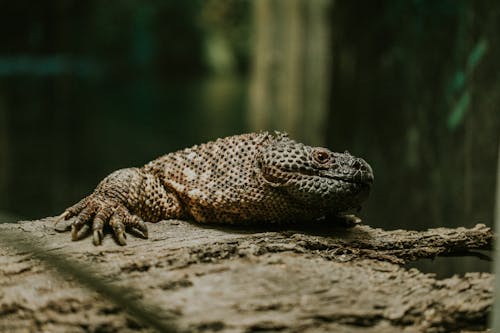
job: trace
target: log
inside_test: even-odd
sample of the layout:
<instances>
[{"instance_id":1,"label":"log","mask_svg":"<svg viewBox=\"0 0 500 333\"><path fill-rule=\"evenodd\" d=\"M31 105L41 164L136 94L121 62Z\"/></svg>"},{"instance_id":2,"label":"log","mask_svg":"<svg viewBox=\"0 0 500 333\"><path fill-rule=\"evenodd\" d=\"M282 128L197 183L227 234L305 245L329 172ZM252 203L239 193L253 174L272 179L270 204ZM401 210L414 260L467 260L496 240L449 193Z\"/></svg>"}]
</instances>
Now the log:
<instances>
[{"instance_id":1,"label":"log","mask_svg":"<svg viewBox=\"0 0 500 333\"><path fill-rule=\"evenodd\" d=\"M494 288L495 292L494 297L493 314L491 320L491 327L493 332L497 332L500 331L500 280L497 279ZM494 215L496 232L500 231L500 142L498 148L497 173L496 182L495 209ZM500 245L497 241L495 244L494 267L494 274L497 275L500 273Z\"/></svg>"},{"instance_id":2,"label":"log","mask_svg":"<svg viewBox=\"0 0 500 333\"><path fill-rule=\"evenodd\" d=\"M435 332L487 331L487 318L493 302L493 274L470 272L462 276L440 279L403 265L413 260L444 255L460 255L492 250L493 233L490 228L479 224L472 228L438 228L420 232L403 230L387 231L362 225L349 229L339 229L327 224L235 227L208 225L172 220L149 224L150 238L146 240L129 235L127 246L119 247L108 232L101 246L95 247L89 238L73 242L68 233L55 232L52 218L0 225L0 332L149 332L158 330L208 332L252 332L265 331L298 332ZM166 326L156 325L153 317L145 319L143 309L154 309L151 313Z\"/></svg>"}]
</instances>

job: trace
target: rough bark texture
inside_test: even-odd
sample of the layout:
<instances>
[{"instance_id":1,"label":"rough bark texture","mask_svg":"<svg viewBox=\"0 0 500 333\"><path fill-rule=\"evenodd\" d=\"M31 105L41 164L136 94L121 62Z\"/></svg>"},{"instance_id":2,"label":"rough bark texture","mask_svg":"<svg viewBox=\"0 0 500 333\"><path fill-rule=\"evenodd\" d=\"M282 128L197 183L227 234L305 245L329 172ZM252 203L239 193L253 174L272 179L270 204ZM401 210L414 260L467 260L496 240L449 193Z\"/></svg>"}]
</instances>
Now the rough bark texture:
<instances>
[{"instance_id":1,"label":"rough bark texture","mask_svg":"<svg viewBox=\"0 0 500 333\"><path fill-rule=\"evenodd\" d=\"M485 331L492 301L493 275L485 273L472 273L441 280L413 269L405 269L402 264L414 259L458 254L491 248L493 233L482 224L470 229L434 229L422 232L400 230L388 231L361 226L350 229L335 229L324 225L312 230L299 226L285 226L273 229L232 228L202 225L180 221L164 221L149 225L150 240L129 237L127 247L119 247L107 233L102 246L94 247L89 238L73 243L68 234L54 231L51 217L43 220L0 225L0 235L7 235L13 231L21 231L24 238L49 249L51 253L62 254L73 262L91 265L110 283L125 287L142 302L163 308L160 314L174 317L179 328L195 331L246 332L274 331L287 332L448 332ZM0 331L18 332L107 332L152 331L123 312L122 307L81 286L73 279L64 279L47 265L25 253L0 244Z\"/></svg>"}]
</instances>

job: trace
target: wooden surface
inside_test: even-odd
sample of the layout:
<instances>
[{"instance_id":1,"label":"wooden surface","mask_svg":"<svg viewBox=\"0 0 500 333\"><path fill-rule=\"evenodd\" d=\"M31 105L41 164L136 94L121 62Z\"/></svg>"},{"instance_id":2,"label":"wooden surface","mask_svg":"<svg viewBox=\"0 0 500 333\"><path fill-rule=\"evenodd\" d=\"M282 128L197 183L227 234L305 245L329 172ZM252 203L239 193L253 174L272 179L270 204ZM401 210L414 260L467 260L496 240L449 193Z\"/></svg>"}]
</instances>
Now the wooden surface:
<instances>
[{"instance_id":1,"label":"wooden surface","mask_svg":"<svg viewBox=\"0 0 500 333\"><path fill-rule=\"evenodd\" d=\"M27 250L13 249L25 241L32 246L45 248L48 255L55 255L95 272L108 284L112 285L141 308L151 308L159 318L174 318L176 329L204 332L444 332L485 331L492 302L493 275L486 273L471 273L446 279L439 279L414 269L406 269L404 264L412 260L440 255L462 255L478 249L487 251L491 248L493 233L482 224L470 229L433 229L423 232L399 230L386 231L361 225L350 229L335 229L326 225L265 228L227 228L220 226L207 226L181 221L164 221L149 225L150 238L146 240L128 235L128 245L120 248L108 233L101 247L92 246L90 237L73 243L68 233L55 232L52 218L16 224L1 224L0 267L0 332L120 332L153 331L138 314L121 301L81 286L79 276L68 267L69 279L46 263L32 257ZM17 241L13 244L7 242L14 237Z\"/></svg>"}]
</instances>

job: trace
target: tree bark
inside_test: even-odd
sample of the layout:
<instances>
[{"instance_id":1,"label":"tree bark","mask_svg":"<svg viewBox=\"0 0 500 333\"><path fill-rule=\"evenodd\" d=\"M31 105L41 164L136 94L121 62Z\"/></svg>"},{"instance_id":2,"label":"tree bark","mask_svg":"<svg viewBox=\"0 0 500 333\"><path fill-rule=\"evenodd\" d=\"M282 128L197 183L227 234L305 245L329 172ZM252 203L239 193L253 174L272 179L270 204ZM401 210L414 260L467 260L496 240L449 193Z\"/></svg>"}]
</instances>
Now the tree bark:
<instances>
[{"instance_id":1,"label":"tree bark","mask_svg":"<svg viewBox=\"0 0 500 333\"><path fill-rule=\"evenodd\" d=\"M330 88L331 34L330 14L334 4L334 0L258 0L253 2L255 39L254 43L252 76L249 94L250 96L248 117L250 128L254 130L285 130L300 141L313 145L324 145L325 140L328 105L328 93Z\"/></svg>"},{"instance_id":2,"label":"tree bark","mask_svg":"<svg viewBox=\"0 0 500 333\"><path fill-rule=\"evenodd\" d=\"M494 209L495 223L496 232L498 233L500 229L500 143L499 141L498 152L497 168L496 187L496 193ZM493 332L497 332L500 331L500 280L496 279L495 285L494 304L493 310L494 309L492 318L491 325ZM496 241L495 247L494 268L494 272L496 276L500 273L500 245Z\"/></svg>"},{"instance_id":3,"label":"tree bark","mask_svg":"<svg viewBox=\"0 0 500 333\"><path fill-rule=\"evenodd\" d=\"M363 225L348 229L338 229L322 223L313 227L309 225L245 227L210 226L180 221L164 221L149 225L150 238L146 240L129 236L127 246L119 247L108 233L102 246L94 247L89 238L72 243L68 234L54 231L52 217L43 220L0 225L0 331L19 332L103 332L152 331L138 313L94 283L87 283L91 290L80 285L83 274L69 268L56 270L47 262L52 256L61 257L80 267L90 267L110 289L117 287L139 307L159 309L154 314L160 317L174 319L177 329L194 331L243 332L272 331L299 332L457 332L466 330L485 331L493 297L493 275L488 273L471 273L440 280L431 274L424 274L414 268L408 269L402 265L412 260L443 255L461 255L479 250L491 250L493 234L485 225L455 229L439 228L421 232L404 230L386 231ZM46 256L33 257L25 246L45 249ZM70 279L59 272L70 273Z\"/></svg>"}]
</instances>

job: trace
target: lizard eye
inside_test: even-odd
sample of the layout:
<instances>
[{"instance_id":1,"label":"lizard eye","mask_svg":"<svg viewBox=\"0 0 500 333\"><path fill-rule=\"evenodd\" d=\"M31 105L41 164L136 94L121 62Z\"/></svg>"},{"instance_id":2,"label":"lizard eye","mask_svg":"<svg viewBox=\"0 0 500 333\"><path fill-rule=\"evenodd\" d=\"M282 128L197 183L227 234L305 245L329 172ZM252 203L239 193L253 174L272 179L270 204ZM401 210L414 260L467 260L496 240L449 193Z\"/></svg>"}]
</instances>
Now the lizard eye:
<instances>
[{"instance_id":1,"label":"lizard eye","mask_svg":"<svg viewBox=\"0 0 500 333\"><path fill-rule=\"evenodd\" d=\"M313 157L315 161L321 164L325 164L325 163L329 162L330 158L330 154L326 151L322 150L317 150L313 152Z\"/></svg>"}]
</instances>

